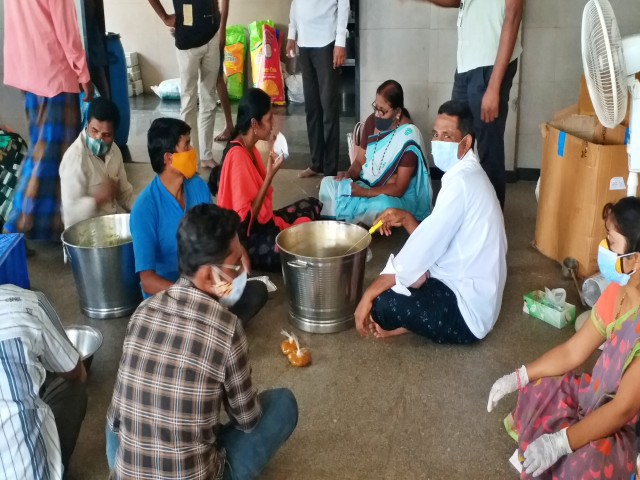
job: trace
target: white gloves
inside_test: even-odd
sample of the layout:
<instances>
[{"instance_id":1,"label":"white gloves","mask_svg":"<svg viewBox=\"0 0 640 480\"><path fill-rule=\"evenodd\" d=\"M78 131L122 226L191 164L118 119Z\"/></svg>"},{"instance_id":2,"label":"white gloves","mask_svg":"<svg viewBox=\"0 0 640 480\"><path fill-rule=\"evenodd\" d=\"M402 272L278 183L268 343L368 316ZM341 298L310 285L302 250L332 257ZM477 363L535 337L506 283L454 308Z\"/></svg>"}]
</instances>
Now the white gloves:
<instances>
[{"instance_id":1,"label":"white gloves","mask_svg":"<svg viewBox=\"0 0 640 480\"><path fill-rule=\"evenodd\" d=\"M527 371L524 365L512 373L504 376L497 380L493 385L490 392L487 408L488 412L492 411L500 400L506 395L526 386L529 382Z\"/></svg>"},{"instance_id":2,"label":"white gloves","mask_svg":"<svg viewBox=\"0 0 640 480\"><path fill-rule=\"evenodd\" d=\"M527 474L532 474L533 477L538 477L551 466L556 463L559 458L565 455L572 453L565 428L555 433L542 435L533 442L532 442L524 453L524 462L523 466Z\"/></svg>"}]
</instances>

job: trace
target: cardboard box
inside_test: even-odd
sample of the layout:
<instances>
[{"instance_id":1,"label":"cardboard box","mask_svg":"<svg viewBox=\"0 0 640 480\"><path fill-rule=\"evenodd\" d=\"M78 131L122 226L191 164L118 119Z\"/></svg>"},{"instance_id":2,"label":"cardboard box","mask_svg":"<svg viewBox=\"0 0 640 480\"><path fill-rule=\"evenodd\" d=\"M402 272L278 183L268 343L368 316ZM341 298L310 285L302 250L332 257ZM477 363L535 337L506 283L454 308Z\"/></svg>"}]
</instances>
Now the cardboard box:
<instances>
[{"instance_id":1,"label":"cardboard box","mask_svg":"<svg viewBox=\"0 0 640 480\"><path fill-rule=\"evenodd\" d=\"M581 115L587 115L594 116L596 115L588 90L585 77L583 74L581 78L581 83L579 96L578 103L578 113ZM627 126L629 125L630 109L631 104L631 100L629 97L627 107L627 111L623 121L621 123L622 125ZM636 79L640 80L640 73L636 75Z\"/></svg>"},{"instance_id":2,"label":"cardboard box","mask_svg":"<svg viewBox=\"0 0 640 480\"><path fill-rule=\"evenodd\" d=\"M602 214L604 204L615 202L626 195L626 183L628 175L628 163L625 143L628 138L628 131L626 127L619 126L613 129L607 129L599 124L596 117L579 115L573 113L578 110L574 107L562 112L554 121L541 126L543 146L539 201L536 222L535 247L545 255L560 262L568 256L578 260L578 276L585 278L597 272L597 251L599 243L606 236Z\"/></svg>"},{"instance_id":3,"label":"cardboard box","mask_svg":"<svg viewBox=\"0 0 640 480\"><path fill-rule=\"evenodd\" d=\"M138 80L134 82L133 83L134 93L136 96L144 93L143 84L142 80Z\"/></svg>"},{"instance_id":4,"label":"cardboard box","mask_svg":"<svg viewBox=\"0 0 640 480\"><path fill-rule=\"evenodd\" d=\"M131 67L138 66L138 56L137 52L129 52L125 54L126 64L127 67Z\"/></svg>"},{"instance_id":5,"label":"cardboard box","mask_svg":"<svg viewBox=\"0 0 640 480\"><path fill-rule=\"evenodd\" d=\"M141 80L141 74L139 65L134 67L130 67L126 70L128 70L128 76L130 81L134 82L138 80Z\"/></svg>"},{"instance_id":6,"label":"cardboard box","mask_svg":"<svg viewBox=\"0 0 640 480\"><path fill-rule=\"evenodd\" d=\"M557 328L563 328L567 325L575 322L576 316L576 310L574 305L567 303L561 308L546 300L544 291L536 290L524 295L523 312L535 318L543 321Z\"/></svg>"}]
</instances>

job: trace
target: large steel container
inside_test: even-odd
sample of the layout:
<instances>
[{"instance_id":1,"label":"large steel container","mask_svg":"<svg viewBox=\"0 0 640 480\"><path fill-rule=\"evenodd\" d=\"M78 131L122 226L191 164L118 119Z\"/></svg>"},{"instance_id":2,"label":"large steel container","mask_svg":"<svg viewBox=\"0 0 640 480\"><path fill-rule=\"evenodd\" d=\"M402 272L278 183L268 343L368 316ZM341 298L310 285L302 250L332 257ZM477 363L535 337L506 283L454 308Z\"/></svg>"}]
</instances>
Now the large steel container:
<instances>
[{"instance_id":1,"label":"large steel container","mask_svg":"<svg viewBox=\"0 0 640 480\"><path fill-rule=\"evenodd\" d=\"M362 293L364 278L367 249L371 241L368 231L359 226L335 221L318 221L293 226L281 232L275 240L280 250L283 273L289 302L289 314L293 325L304 331L315 333L330 333L345 330L354 324L354 312Z\"/></svg>"},{"instance_id":2,"label":"large steel container","mask_svg":"<svg viewBox=\"0 0 640 480\"><path fill-rule=\"evenodd\" d=\"M71 264L78 293L82 312L89 317L100 319L114 318L125 316L133 312L142 300L139 278L135 271L135 264L132 240L129 224L129 214L115 214L87 219L68 228L61 234L66 256Z\"/></svg>"}]
</instances>

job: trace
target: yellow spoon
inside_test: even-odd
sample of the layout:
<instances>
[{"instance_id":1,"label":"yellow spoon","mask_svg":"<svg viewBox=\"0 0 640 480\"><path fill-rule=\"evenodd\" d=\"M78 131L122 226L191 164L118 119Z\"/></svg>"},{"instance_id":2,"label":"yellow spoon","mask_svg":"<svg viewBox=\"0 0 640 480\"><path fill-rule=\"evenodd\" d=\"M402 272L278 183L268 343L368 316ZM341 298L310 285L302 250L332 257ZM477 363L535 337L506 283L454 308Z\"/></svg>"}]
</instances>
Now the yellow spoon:
<instances>
[{"instance_id":1,"label":"yellow spoon","mask_svg":"<svg viewBox=\"0 0 640 480\"><path fill-rule=\"evenodd\" d=\"M368 230L369 235L365 233L361 239L360 239L349 248L343 255L347 255L364 240L366 240L368 236L373 235L383 224L383 220L380 220Z\"/></svg>"}]
</instances>

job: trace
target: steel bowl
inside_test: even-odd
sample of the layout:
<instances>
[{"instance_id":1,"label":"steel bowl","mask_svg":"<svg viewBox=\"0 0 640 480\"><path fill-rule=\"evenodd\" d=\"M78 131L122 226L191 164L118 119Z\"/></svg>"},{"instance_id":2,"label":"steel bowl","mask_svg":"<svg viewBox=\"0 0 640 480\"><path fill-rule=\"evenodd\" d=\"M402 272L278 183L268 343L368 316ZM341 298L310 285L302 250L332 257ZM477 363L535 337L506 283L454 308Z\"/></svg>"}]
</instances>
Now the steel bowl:
<instances>
[{"instance_id":1,"label":"steel bowl","mask_svg":"<svg viewBox=\"0 0 640 480\"><path fill-rule=\"evenodd\" d=\"M73 325L65 328L66 335L79 353L87 371L89 371L94 355L101 346L103 342L103 336L101 332L94 327L83 325Z\"/></svg>"}]
</instances>

